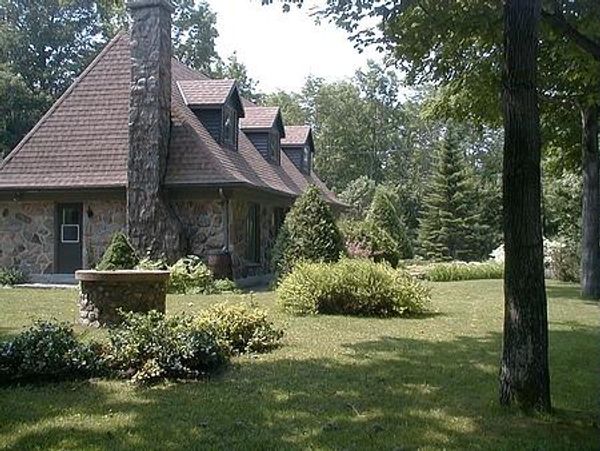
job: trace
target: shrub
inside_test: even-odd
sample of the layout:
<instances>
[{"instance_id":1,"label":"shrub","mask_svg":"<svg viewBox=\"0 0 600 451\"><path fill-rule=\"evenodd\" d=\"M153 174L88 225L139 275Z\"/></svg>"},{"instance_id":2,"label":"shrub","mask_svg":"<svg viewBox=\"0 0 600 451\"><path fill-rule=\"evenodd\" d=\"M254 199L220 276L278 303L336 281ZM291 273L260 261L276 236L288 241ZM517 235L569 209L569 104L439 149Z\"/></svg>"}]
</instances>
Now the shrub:
<instances>
[{"instance_id":1,"label":"shrub","mask_svg":"<svg viewBox=\"0 0 600 451\"><path fill-rule=\"evenodd\" d=\"M153 271L166 270L170 269L165 261L161 259L157 260L153 260L148 257L144 257L136 265L135 269L140 270Z\"/></svg>"},{"instance_id":2,"label":"shrub","mask_svg":"<svg viewBox=\"0 0 600 451\"><path fill-rule=\"evenodd\" d=\"M98 270L125 270L135 268L139 260L136 255L134 250L124 233L118 231L112 238L110 243L97 267Z\"/></svg>"},{"instance_id":3,"label":"shrub","mask_svg":"<svg viewBox=\"0 0 600 451\"><path fill-rule=\"evenodd\" d=\"M491 261L487 262L473 262L469 263L461 262L433 263L419 269L422 277L430 281L439 282L484 279L502 279L504 275L504 268L503 264Z\"/></svg>"},{"instance_id":4,"label":"shrub","mask_svg":"<svg viewBox=\"0 0 600 451\"><path fill-rule=\"evenodd\" d=\"M398 244L390 234L370 221L345 221L340 224L340 229L344 237L348 253L352 258L370 258L377 262L385 261L396 267L401 257Z\"/></svg>"},{"instance_id":5,"label":"shrub","mask_svg":"<svg viewBox=\"0 0 600 451\"><path fill-rule=\"evenodd\" d=\"M395 270L386 264L363 260L344 259L336 263L301 263L288 275L282 281L277 290L279 304L287 311L294 314L343 314L388 317L422 312L430 298L429 290L406 272Z\"/></svg>"},{"instance_id":6,"label":"shrub","mask_svg":"<svg viewBox=\"0 0 600 451\"><path fill-rule=\"evenodd\" d=\"M274 272L279 275L288 274L299 261L326 262L337 261L344 250L341 235L335 223L332 211L322 197L319 189L310 185L303 195L298 198L288 214L280 231L273 249L273 256L272 263Z\"/></svg>"},{"instance_id":7,"label":"shrub","mask_svg":"<svg viewBox=\"0 0 600 451\"><path fill-rule=\"evenodd\" d=\"M378 228L388 233L393 239L397 246L397 252L401 258L412 258L413 254L412 246L404 225L394 205L383 187L378 187L376 191L367 216L368 221Z\"/></svg>"},{"instance_id":8,"label":"shrub","mask_svg":"<svg viewBox=\"0 0 600 451\"><path fill-rule=\"evenodd\" d=\"M23 283L25 283L27 279L26 275L20 270L16 268L0 268L0 286L6 285L11 286Z\"/></svg>"},{"instance_id":9,"label":"shrub","mask_svg":"<svg viewBox=\"0 0 600 451\"><path fill-rule=\"evenodd\" d=\"M557 242L553 242L548 248L548 253L549 269L551 270L553 277L561 281L568 282L580 282L580 263L581 259L578 246L574 243L563 241L559 241Z\"/></svg>"},{"instance_id":10,"label":"shrub","mask_svg":"<svg viewBox=\"0 0 600 451\"><path fill-rule=\"evenodd\" d=\"M201 329L211 330L222 345L226 347L231 354L256 353L265 352L277 347L283 335L283 330L276 328L273 323L268 320L265 312L260 309L243 305L229 306L221 304L209 308L201 312L194 323Z\"/></svg>"},{"instance_id":11,"label":"shrub","mask_svg":"<svg viewBox=\"0 0 600 451\"><path fill-rule=\"evenodd\" d=\"M8 382L22 380L33 380L40 381L84 378L101 374L103 370L103 363L99 355L98 346L93 344L88 345L80 343L76 338L71 327L68 324L42 321L36 321L34 325L20 334L11 341L0 343L0 382Z\"/></svg>"},{"instance_id":12,"label":"shrub","mask_svg":"<svg viewBox=\"0 0 600 451\"><path fill-rule=\"evenodd\" d=\"M131 313L123 313L123 322L109 330L109 343L106 353L106 361L111 369L137 383L149 383L168 378L195 379L215 371L223 366L227 361L226 349L219 345L211 330L194 327L193 319L180 316L168 318L155 310L147 314Z\"/></svg>"},{"instance_id":13,"label":"shrub","mask_svg":"<svg viewBox=\"0 0 600 451\"><path fill-rule=\"evenodd\" d=\"M221 293L236 293L240 292L240 291L235 282L229 279L216 279L213 283L211 288L211 292L216 294Z\"/></svg>"},{"instance_id":14,"label":"shrub","mask_svg":"<svg viewBox=\"0 0 600 451\"><path fill-rule=\"evenodd\" d=\"M169 268L171 272L170 280L168 289L170 293L189 294L210 293L213 286L213 276L211 271L202 261L198 256L191 255L178 260L175 264Z\"/></svg>"}]
</instances>

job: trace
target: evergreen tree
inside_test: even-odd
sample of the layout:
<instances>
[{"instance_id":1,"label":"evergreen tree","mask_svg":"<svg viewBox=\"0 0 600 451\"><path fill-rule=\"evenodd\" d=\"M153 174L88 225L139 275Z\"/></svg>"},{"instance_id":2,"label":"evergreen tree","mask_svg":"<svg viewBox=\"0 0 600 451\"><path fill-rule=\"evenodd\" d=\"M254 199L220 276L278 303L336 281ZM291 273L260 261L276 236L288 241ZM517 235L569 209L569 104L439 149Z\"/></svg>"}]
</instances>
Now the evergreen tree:
<instances>
[{"instance_id":1,"label":"evergreen tree","mask_svg":"<svg viewBox=\"0 0 600 451\"><path fill-rule=\"evenodd\" d=\"M398 247L398 254L403 258L411 258L413 255L412 247L402 220L399 215L394 204L390 198L390 195L384 187L380 186L376 190L367 216L367 220L388 233L395 241Z\"/></svg>"},{"instance_id":2,"label":"evergreen tree","mask_svg":"<svg viewBox=\"0 0 600 451\"><path fill-rule=\"evenodd\" d=\"M139 261L132 246L123 232L118 232L113 235L110 243L105 252L101 260L95 269L103 271L110 270L125 270L134 269Z\"/></svg>"},{"instance_id":3,"label":"evergreen tree","mask_svg":"<svg viewBox=\"0 0 600 451\"><path fill-rule=\"evenodd\" d=\"M339 230L335 222L332 210L323 199L319 189L311 185L296 201L287 216L277 238L273 251L273 258L272 263L275 273L282 275L291 271L297 262L301 261L322 262L328 262L337 261L344 251L342 238Z\"/></svg>"},{"instance_id":4,"label":"evergreen tree","mask_svg":"<svg viewBox=\"0 0 600 451\"><path fill-rule=\"evenodd\" d=\"M420 247L427 258L448 260L452 259L463 260L473 260L481 257L481 252L478 243L482 231L479 221L479 209L477 195L473 175L467 168L466 160L460 148L456 134L450 129L446 134L439 152L438 161L430 182L429 193L425 198L424 212L420 224Z\"/></svg>"}]
</instances>

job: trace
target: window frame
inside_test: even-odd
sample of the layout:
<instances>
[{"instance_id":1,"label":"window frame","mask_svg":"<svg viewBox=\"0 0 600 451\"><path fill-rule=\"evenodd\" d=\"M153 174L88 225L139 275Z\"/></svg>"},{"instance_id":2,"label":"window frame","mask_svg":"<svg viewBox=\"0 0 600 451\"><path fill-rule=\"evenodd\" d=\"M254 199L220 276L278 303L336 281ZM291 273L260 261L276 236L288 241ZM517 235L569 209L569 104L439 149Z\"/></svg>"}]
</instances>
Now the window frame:
<instances>
[{"instance_id":1,"label":"window frame","mask_svg":"<svg viewBox=\"0 0 600 451\"><path fill-rule=\"evenodd\" d=\"M239 137L238 116L237 112L232 106L224 105L222 109L221 126L221 144L226 147L233 150L237 150ZM226 123L228 119L231 119L232 124L231 129L231 136L225 133L226 127Z\"/></svg>"},{"instance_id":2,"label":"window frame","mask_svg":"<svg viewBox=\"0 0 600 451\"><path fill-rule=\"evenodd\" d=\"M268 136L268 157L270 161L280 164L280 157L281 147L280 136L278 131L271 131Z\"/></svg>"},{"instance_id":3,"label":"window frame","mask_svg":"<svg viewBox=\"0 0 600 451\"><path fill-rule=\"evenodd\" d=\"M306 174L310 174L311 168L311 151L310 147L307 143L302 149L302 167L304 171Z\"/></svg>"}]
</instances>

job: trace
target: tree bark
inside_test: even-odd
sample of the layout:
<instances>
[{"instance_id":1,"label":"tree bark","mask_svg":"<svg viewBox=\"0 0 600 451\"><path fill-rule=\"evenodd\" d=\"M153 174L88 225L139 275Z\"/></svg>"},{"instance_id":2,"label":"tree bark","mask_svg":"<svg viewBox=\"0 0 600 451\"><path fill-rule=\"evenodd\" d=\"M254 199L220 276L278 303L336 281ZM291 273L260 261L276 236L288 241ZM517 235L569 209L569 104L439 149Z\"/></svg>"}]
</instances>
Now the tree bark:
<instances>
[{"instance_id":1,"label":"tree bark","mask_svg":"<svg viewBox=\"0 0 600 451\"><path fill-rule=\"evenodd\" d=\"M581 265L581 286L582 296L600 300L600 155L598 145L599 121L599 105L593 105L582 110L582 152L583 186L582 231L581 248L582 252Z\"/></svg>"},{"instance_id":2,"label":"tree bark","mask_svg":"<svg viewBox=\"0 0 600 451\"><path fill-rule=\"evenodd\" d=\"M505 301L504 335L500 377L500 402L504 405L516 404L525 410L549 411L551 407L549 384L547 310L544 276L541 210L541 139L536 81L537 75L538 33L540 14L540 0L505 0L504 15L505 26L504 30L505 60L503 83L503 105L505 136L503 171L503 194L505 249L505 277L504 281Z\"/></svg>"}]
</instances>

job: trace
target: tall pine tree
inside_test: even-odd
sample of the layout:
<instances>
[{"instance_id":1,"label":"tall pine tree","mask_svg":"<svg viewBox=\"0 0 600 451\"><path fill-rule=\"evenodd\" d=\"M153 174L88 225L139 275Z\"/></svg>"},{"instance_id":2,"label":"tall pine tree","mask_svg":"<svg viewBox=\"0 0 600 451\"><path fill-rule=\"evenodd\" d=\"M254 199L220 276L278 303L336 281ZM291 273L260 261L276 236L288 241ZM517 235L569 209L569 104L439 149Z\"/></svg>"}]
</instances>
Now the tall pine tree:
<instances>
[{"instance_id":1,"label":"tall pine tree","mask_svg":"<svg viewBox=\"0 0 600 451\"><path fill-rule=\"evenodd\" d=\"M457 135L452 129L448 129L439 151L437 164L434 170L425 200L424 213L420 222L420 234L419 238L421 250L427 258L438 260L474 260L482 257L479 243L481 231L478 197L473 175L468 169L465 157L459 145Z\"/></svg>"}]
</instances>

